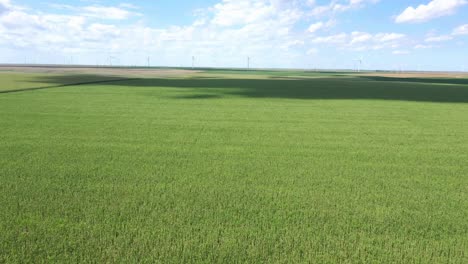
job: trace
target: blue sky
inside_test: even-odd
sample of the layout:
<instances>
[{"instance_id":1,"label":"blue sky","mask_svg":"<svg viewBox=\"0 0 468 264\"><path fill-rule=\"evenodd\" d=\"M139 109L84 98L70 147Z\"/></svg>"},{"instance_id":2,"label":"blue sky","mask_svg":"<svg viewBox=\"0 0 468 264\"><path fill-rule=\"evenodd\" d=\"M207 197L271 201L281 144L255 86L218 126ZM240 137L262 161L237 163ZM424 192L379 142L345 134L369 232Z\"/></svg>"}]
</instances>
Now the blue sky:
<instances>
[{"instance_id":1,"label":"blue sky","mask_svg":"<svg viewBox=\"0 0 468 264\"><path fill-rule=\"evenodd\" d=\"M191 57L195 55L195 65L201 67L246 67L247 57L251 57L251 66L261 68L356 68L360 58L363 69L442 70L460 71L468 68L468 0L241 0L167 0L144 1L85 0L79 1L55 0L0 0L0 63L33 63L111 65L146 65L148 56L152 66L191 66Z\"/></svg>"}]
</instances>

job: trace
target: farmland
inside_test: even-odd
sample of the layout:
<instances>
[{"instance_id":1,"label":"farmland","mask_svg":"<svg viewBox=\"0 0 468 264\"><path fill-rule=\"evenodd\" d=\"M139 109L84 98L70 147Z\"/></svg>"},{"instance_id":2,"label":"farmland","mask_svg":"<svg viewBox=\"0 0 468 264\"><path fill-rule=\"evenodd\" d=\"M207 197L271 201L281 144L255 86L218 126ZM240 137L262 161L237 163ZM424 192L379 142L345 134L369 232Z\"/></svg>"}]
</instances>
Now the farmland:
<instances>
[{"instance_id":1,"label":"farmland","mask_svg":"<svg viewBox=\"0 0 468 264\"><path fill-rule=\"evenodd\" d=\"M0 262L55 262L59 263L90 262L231 263L235 262L264 263L312 262L317 263L467 263L468 256L468 76L445 75L284 71L171 70L29 70L15 69L0 71Z\"/></svg>"}]
</instances>

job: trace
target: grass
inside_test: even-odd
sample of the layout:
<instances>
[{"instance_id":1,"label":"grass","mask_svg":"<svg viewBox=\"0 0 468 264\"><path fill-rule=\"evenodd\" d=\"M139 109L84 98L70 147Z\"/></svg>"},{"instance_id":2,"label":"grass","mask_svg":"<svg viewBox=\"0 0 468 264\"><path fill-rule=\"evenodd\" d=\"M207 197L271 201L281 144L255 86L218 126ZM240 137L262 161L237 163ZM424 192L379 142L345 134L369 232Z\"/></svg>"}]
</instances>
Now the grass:
<instances>
[{"instance_id":1,"label":"grass","mask_svg":"<svg viewBox=\"0 0 468 264\"><path fill-rule=\"evenodd\" d=\"M64 87L72 85L95 84L100 83L113 82L125 80L130 80L133 78L127 78L120 76L108 76L84 74L74 74L68 75L53 73L54 74L34 73L8 72L0 72L0 94L13 92L37 90Z\"/></svg>"},{"instance_id":2,"label":"grass","mask_svg":"<svg viewBox=\"0 0 468 264\"><path fill-rule=\"evenodd\" d=\"M8 91L13 90L18 90L31 88L51 85L51 83L38 82L37 79L43 77L43 75L33 73L27 74L15 72L0 72L0 92Z\"/></svg>"},{"instance_id":3,"label":"grass","mask_svg":"<svg viewBox=\"0 0 468 264\"><path fill-rule=\"evenodd\" d=\"M307 76L296 79L263 74L259 77L219 72L209 72L187 77L167 79L152 78L53 88L0 94L0 262L132 262L188 263L209 262L287 263L298 262L331 263L467 263L468 240L468 84L458 79L379 79L361 76ZM29 87L58 86L84 80L83 76L4 74L0 75L0 89L9 90L7 84L22 82ZM92 80L105 80L107 76L94 76Z\"/></svg>"}]
</instances>

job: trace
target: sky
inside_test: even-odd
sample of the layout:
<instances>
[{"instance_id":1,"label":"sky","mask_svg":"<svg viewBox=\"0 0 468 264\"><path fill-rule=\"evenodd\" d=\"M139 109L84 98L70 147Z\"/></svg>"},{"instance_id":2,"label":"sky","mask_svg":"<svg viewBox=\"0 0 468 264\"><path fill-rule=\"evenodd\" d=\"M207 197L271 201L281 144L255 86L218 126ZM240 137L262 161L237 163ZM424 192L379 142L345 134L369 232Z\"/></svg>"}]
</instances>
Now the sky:
<instances>
[{"instance_id":1,"label":"sky","mask_svg":"<svg viewBox=\"0 0 468 264\"><path fill-rule=\"evenodd\" d=\"M249 56L251 68L343 69L392 70L451 71L468 71L468 0L151 0L120 1L110 0L0 0L0 63L23 63L148 66L190 67L194 56L195 67L246 67Z\"/></svg>"}]
</instances>

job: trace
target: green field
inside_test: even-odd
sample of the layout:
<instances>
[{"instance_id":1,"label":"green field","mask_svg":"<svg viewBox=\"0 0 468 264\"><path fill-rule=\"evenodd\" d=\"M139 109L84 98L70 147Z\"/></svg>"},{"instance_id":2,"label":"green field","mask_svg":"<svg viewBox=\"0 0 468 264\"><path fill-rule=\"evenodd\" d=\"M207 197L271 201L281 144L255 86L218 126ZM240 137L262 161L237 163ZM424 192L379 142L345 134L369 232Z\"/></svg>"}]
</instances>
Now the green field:
<instances>
[{"instance_id":1,"label":"green field","mask_svg":"<svg viewBox=\"0 0 468 264\"><path fill-rule=\"evenodd\" d=\"M180 263L468 263L468 78L392 78L337 73L208 71L170 78L146 77L83 85L68 85L75 83L114 80L116 76L59 74L0 73L0 263L73 263L77 262Z\"/></svg>"}]
</instances>

